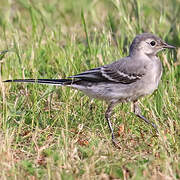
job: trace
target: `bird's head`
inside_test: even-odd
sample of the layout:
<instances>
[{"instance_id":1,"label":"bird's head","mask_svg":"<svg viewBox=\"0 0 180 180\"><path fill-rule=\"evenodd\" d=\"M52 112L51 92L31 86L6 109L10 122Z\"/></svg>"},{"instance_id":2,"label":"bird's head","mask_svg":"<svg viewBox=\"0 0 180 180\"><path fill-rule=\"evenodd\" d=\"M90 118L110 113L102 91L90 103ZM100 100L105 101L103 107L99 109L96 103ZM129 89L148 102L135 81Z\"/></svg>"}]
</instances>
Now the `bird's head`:
<instances>
[{"instance_id":1,"label":"bird's head","mask_svg":"<svg viewBox=\"0 0 180 180\"><path fill-rule=\"evenodd\" d=\"M150 56L154 56L160 51L166 48L170 48L174 49L176 47L166 44L163 40L156 36L150 33L142 33L144 34L137 35L134 39L130 47L130 55L144 54Z\"/></svg>"}]
</instances>

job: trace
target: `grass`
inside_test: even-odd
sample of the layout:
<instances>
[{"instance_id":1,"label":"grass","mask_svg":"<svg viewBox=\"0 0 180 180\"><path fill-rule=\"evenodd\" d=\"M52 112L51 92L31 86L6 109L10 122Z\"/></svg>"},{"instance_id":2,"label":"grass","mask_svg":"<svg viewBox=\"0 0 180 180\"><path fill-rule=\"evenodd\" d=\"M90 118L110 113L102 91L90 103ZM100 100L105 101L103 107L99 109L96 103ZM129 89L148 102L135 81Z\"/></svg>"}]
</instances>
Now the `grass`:
<instances>
[{"instance_id":1,"label":"grass","mask_svg":"<svg viewBox=\"0 0 180 180\"><path fill-rule=\"evenodd\" d=\"M167 43L180 47L180 4L178 0L143 1L131 0L105 0L101 1L95 0L80 0L76 1L68 0L38 0L18 0L10 1L0 0L0 50L10 50L0 62L0 81L1 85L0 106L0 179L112 179L180 179L180 82L179 78L180 72L179 60L180 56L180 49L177 48L176 52L165 51L159 54L163 63L164 71L162 80L157 91L152 95L141 99L141 105L144 115L156 123L160 132L158 136L151 127L135 117L131 111L130 103L119 105L115 110L113 121L116 135L121 145L121 149L116 149L112 144L107 124L104 118L104 113L107 106L103 101L91 100L80 92L69 88L34 84L4 84L1 80L16 78L63 78L83 71L92 68L109 63L128 54L129 45L136 34L143 32L152 32L163 38Z\"/></svg>"}]
</instances>

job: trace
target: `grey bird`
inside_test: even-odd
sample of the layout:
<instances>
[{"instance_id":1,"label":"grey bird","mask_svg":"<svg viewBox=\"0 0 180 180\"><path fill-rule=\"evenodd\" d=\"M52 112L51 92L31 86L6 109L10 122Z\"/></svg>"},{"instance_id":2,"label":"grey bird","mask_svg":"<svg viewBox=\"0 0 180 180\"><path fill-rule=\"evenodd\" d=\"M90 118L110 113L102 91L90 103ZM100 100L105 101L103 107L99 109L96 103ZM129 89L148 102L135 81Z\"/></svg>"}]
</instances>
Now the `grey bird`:
<instances>
[{"instance_id":1,"label":"grey bird","mask_svg":"<svg viewBox=\"0 0 180 180\"><path fill-rule=\"evenodd\" d=\"M106 111L105 115L112 137L112 142L118 146L118 144L115 138L112 126L110 119L113 109L118 103L123 102L132 101L135 115L142 119L147 123L152 125L156 129L157 129L156 125L144 117L141 113L138 103L138 99L146 95L153 93L155 89L157 89L162 73L162 66L161 62L157 56L156 56L158 52L166 48L174 49L175 47L167 44L163 40L156 36L150 33L142 33L144 34L137 35L130 46L129 52L129 56L125 57L114 62L110 64L95 68L76 75L71 76L66 79L23 79L7 80L3 82L19 82L36 83L56 85L72 87L81 91L90 97L99 99L104 100L108 103L108 107Z\"/></svg>"}]
</instances>

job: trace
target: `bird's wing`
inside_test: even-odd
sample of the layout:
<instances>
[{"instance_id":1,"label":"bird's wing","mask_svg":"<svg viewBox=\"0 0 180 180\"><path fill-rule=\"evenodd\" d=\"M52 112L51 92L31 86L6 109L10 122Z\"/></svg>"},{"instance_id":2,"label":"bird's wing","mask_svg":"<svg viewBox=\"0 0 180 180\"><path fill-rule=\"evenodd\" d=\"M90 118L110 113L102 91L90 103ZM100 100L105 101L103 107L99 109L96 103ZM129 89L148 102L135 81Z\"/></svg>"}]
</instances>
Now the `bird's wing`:
<instances>
[{"instance_id":1,"label":"bird's wing","mask_svg":"<svg viewBox=\"0 0 180 180\"><path fill-rule=\"evenodd\" d=\"M142 63L142 61L138 61L134 62L132 58L127 57L127 58L120 59L120 60L108 65L100 67L86 71L80 74L69 77L70 78L76 78L87 81L100 82L104 82L106 81L118 83L129 84L135 82L140 79L145 75L145 69Z\"/></svg>"}]
</instances>

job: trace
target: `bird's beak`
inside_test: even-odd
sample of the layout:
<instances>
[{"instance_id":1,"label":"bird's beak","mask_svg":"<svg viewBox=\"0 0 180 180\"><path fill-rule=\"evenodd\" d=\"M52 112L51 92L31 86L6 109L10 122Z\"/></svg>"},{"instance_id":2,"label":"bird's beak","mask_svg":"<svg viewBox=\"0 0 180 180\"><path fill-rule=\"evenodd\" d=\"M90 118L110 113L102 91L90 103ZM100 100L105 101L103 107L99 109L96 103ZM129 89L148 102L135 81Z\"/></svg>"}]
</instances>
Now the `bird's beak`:
<instances>
[{"instance_id":1,"label":"bird's beak","mask_svg":"<svg viewBox=\"0 0 180 180\"><path fill-rule=\"evenodd\" d=\"M163 49L164 48L175 49L176 47L168 44L164 42L162 44Z\"/></svg>"}]
</instances>

